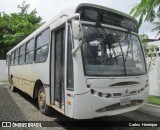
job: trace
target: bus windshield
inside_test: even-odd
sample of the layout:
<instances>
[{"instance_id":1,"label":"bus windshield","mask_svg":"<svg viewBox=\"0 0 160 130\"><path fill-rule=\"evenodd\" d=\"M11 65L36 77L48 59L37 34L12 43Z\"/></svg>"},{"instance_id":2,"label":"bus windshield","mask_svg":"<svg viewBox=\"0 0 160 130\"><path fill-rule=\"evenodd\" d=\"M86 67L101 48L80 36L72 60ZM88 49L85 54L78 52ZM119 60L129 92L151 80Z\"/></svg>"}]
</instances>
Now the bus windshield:
<instances>
[{"instance_id":1,"label":"bus windshield","mask_svg":"<svg viewBox=\"0 0 160 130\"><path fill-rule=\"evenodd\" d=\"M139 39L137 35L134 35L128 32L121 31L109 28L105 28L100 25L101 26L82 25L83 31L83 43L81 48L82 52L84 67L85 73L86 75L95 76L115 76L134 75L138 75L145 74L146 72L144 56L143 54L141 45Z\"/></svg>"}]
</instances>

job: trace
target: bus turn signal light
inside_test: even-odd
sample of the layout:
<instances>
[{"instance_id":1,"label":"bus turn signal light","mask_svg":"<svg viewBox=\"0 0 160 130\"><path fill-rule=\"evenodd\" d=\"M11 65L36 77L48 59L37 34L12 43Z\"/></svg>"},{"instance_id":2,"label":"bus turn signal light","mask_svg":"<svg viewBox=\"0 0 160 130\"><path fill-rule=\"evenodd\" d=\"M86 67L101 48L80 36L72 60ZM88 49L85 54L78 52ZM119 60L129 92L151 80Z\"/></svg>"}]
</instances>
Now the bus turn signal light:
<instances>
[{"instance_id":1,"label":"bus turn signal light","mask_svg":"<svg viewBox=\"0 0 160 130\"><path fill-rule=\"evenodd\" d=\"M67 101L68 105L71 105L71 101L69 100Z\"/></svg>"}]
</instances>

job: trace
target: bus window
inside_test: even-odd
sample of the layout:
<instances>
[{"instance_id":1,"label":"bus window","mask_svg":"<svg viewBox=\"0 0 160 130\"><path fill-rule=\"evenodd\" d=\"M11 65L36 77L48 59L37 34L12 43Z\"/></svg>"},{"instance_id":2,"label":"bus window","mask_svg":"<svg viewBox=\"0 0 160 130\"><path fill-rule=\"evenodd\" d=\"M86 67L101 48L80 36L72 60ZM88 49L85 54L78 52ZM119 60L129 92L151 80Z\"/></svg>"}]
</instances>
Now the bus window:
<instances>
[{"instance_id":1,"label":"bus window","mask_svg":"<svg viewBox=\"0 0 160 130\"><path fill-rule=\"evenodd\" d=\"M20 47L20 51L19 49L20 53L19 60L19 64L23 64L25 60L25 44L24 44Z\"/></svg>"},{"instance_id":2,"label":"bus window","mask_svg":"<svg viewBox=\"0 0 160 130\"><path fill-rule=\"evenodd\" d=\"M34 39L33 39L29 41L26 46L26 63L32 63L34 59L34 52L33 54L34 46Z\"/></svg>"},{"instance_id":3,"label":"bus window","mask_svg":"<svg viewBox=\"0 0 160 130\"><path fill-rule=\"evenodd\" d=\"M85 65L85 69L86 75L106 75L110 76L117 75L115 76L122 75L136 75L145 74L145 63L143 54L140 42L137 36L132 34L118 30L100 27L96 27L87 25L83 25L83 34L84 38L83 40L84 42L82 46L82 53ZM106 33L102 33L101 29Z\"/></svg>"},{"instance_id":4,"label":"bus window","mask_svg":"<svg viewBox=\"0 0 160 130\"><path fill-rule=\"evenodd\" d=\"M8 65L9 55L5 56L7 57L6 63L6 67Z\"/></svg>"},{"instance_id":5,"label":"bus window","mask_svg":"<svg viewBox=\"0 0 160 130\"><path fill-rule=\"evenodd\" d=\"M35 60L37 62L42 62L46 60L47 59L48 51L49 37L49 29L48 29L43 32L42 33L42 34L37 37L36 41L36 45Z\"/></svg>"},{"instance_id":6,"label":"bus window","mask_svg":"<svg viewBox=\"0 0 160 130\"><path fill-rule=\"evenodd\" d=\"M10 64L13 65L14 63L14 52L12 52L11 55L11 59Z\"/></svg>"},{"instance_id":7,"label":"bus window","mask_svg":"<svg viewBox=\"0 0 160 130\"><path fill-rule=\"evenodd\" d=\"M69 27L68 34L68 46L67 51L68 49L67 56L67 60L68 58L67 63L67 89L72 90L73 90L73 67L72 52L72 41L70 29Z\"/></svg>"},{"instance_id":8,"label":"bus window","mask_svg":"<svg viewBox=\"0 0 160 130\"><path fill-rule=\"evenodd\" d=\"M19 64L18 63L19 50L18 47L15 52L15 59L14 57L15 61L15 65Z\"/></svg>"}]
</instances>

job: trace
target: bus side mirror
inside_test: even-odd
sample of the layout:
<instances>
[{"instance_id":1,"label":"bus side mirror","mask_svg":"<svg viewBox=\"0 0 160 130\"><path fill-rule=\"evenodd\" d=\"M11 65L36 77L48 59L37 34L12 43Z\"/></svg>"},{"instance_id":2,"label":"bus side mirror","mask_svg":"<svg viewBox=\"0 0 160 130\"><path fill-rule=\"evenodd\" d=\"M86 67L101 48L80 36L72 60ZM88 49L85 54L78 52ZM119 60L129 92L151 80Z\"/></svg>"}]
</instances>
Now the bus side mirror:
<instances>
[{"instance_id":1,"label":"bus side mirror","mask_svg":"<svg viewBox=\"0 0 160 130\"><path fill-rule=\"evenodd\" d=\"M72 30L73 38L76 40L78 40L78 43L72 51L72 54L75 55L80 48L81 48L83 35L82 30L81 23L80 25L80 20L76 20L78 21L72 21Z\"/></svg>"},{"instance_id":2,"label":"bus side mirror","mask_svg":"<svg viewBox=\"0 0 160 130\"><path fill-rule=\"evenodd\" d=\"M83 35L82 33L82 29L80 21L80 14L78 13L74 14L76 15L70 16L69 19L68 17L66 21L67 25L66 23L66 28L68 28L68 24L70 24L71 28L72 32L71 30L73 38L73 39L77 41L78 43L78 44L74 46L76 47L72 50L72 54L75 55L80 48L81 48ZM77 19L78 17L78 21Z\"/></svg>"},{"instance_id":3,"label":"bus side mirror","mask_svg":"<svg viewBox=\"0 0 160 130\"><path fill-rule=\"evenodd\" d=\"M81 40L82 38L82 29L80 23L80 21L78 20L76 21L72 21L72 28L73 38L77 40Z\"/></svg>"}]
</instances>

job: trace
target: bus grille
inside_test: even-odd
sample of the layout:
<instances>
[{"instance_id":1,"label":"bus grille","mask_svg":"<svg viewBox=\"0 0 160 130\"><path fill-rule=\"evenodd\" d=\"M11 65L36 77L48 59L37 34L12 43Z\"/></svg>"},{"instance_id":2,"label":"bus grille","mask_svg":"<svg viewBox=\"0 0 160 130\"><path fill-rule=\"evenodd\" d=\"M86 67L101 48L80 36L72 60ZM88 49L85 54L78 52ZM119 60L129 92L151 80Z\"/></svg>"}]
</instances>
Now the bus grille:
<instances>
[{"instance_id":1,"label":"bus grille","mask_svg":"<svg viewBox=\"0 0 160 130\"><path fill-rule=\"evenodd\" d=\"M131 91L127 93L107 93L99 92L95 90L91 89L90 91L92 95L105 98L117 98L121 97L134 95L140 93L145 90L146 86L140 89Z\"/></svg>"},{"instance_id":2,"label":"bus grille","mask_svg":"<svg viewBox=\"0 0 160 130\"><path fill-rule=\"evenodd\" d=\"M96 111L96 112L100 112L111 111L121 109L135 106L140 104L143 103L143 100L133 100L132 99L131 104L123 105L125 106L120 106L120 103L118 103L108 106L101 108L97 110Z\"/></svg>"}]
</instances>

